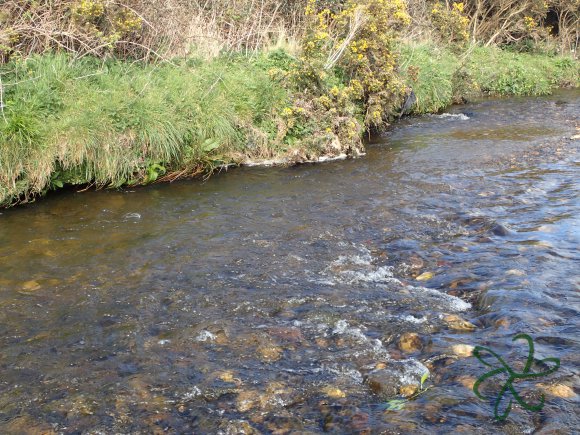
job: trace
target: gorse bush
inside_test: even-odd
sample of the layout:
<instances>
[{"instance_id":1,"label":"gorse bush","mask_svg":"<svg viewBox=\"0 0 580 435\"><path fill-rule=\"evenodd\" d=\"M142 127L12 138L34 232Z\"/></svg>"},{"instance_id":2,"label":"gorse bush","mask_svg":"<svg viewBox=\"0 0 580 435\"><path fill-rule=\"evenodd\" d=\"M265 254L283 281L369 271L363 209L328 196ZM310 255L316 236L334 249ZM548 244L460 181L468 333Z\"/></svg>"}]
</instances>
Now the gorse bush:
<instances>
[{"instance_id":1,"label":"gorse bush","mask_svg":"<svg viewBox=\"0 0 580 435\"><path fill-rule=\"evenodd\" d=\"M6 61L11 57L27 56L33 53L41 53L47 50L64 50L81 56L88 54L106 58L112 56L135 59L156 60L188 55L193 52L211 57L219 55L223 51L254 51L281 40L298 39L302 29L303 9L306 0L195 0L126 0L122 2L110 0L37 0L33 1L1 0L0 5L0 62Z\"/></svg>"},{"instance_id":2,"label":"gorse bush","mask_svg":"<svg viewBox=\"0 0 580 435\"><path fill-rule=\"evenodd\" d=\"M434 31L439 38L440 42L448 43L452 46L460 49L465 47L469 40L469 19L465 14L464 2L454 2L450 8L442 3L436 2L431 11L431 19Z\"/></svg>"},{"instance_id":3,"label":"gorse bush","mask_svg":"<svg viewBox=\"0 0 580 435\"><path fill-rule=\"evenodd\" d=\"M113 55L122 58L156 60L201 53L209 57L216 56L225 51L255 52L270 45L297 46L310 27L309 13L328 10L336 24L330 32L316 32L325 40L324 34L344 30L346 23L340 23L341 19L361 23L356 16L363 9L370 11L367 20L375 22L381 32L394 29L408 9L412 12L413 25L406 28L407 34L428 38L432 37L457 44L464 43L468 31L472 43L528 46L526 42L559 48L561 52L577 52L580 12L580 0L315 0L203 0L126 0L122 2L110 0L2 0L0 4L0 62L5 62L11 57L25 56L50 50L65 50L81 56L88 54L106 58Z\"/></svg>"},{"instance_id":4,"label":"gorse bush","mask_svg":"<svg viewBox=\"0 0 580 435\"><path fill-rule=\"evenodd\" d=\"M403 0L347 0L343 2L333 2L322 0L308 0L305 11L307 19L301 54L291 68L283 72L295 105L286 109L283 127L286 140L297 141L314 155L327 154L359 154L362 150L361 136L365 129L384 127L394 111L400 104L406 89L397 72L397 60L395 47L400 29L410 23Z\"/></svg>"},{"instance_id":5,"label":"gorse bush","mask_svg":"<svg viewBox=\"0 0 580 435\"><path fill-rule=\"evenodd\" d=\"M332 9L325 7L327 3L310 0L305 15L312 17L310 30L304 41L304 61L319 68L323 71L338 70L347 86L344 90L352 99L362 102L365 110L364 121L367 126L382 126L392 112L393 108L399 104L404 88L396 72L397 63L396 54L394 49L400 30L411 22L406 12L404 0L348 0L339 5L334 4Z\"/></svg>"}]
</instances>

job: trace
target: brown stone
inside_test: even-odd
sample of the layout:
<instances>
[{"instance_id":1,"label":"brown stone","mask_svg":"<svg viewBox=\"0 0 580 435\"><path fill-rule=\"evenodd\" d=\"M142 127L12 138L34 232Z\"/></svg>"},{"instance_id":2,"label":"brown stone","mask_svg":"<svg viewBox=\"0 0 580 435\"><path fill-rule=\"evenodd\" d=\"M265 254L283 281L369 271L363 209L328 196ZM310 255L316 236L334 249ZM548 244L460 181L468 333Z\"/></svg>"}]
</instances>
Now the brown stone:
<instances>
[{"instance_id":1,"label":"brown stone","mask_svg":"<svg viewBox=\"0 0 580 435\"><path fill-rule=\"evenodd\" d=\"M322 388L321 392L327 396L334 399L342 398L346 397L346 394L341 390L339 388L328 385Z\"/></svg>"},{"instance_id":2,"label":"brown stone","mask_svg":"<svg viewBox=\"0 0 580 435\"><path fill-rule=\"evenodd\" d=\"M566 385L562 384L544 384L540 383L535 385L546 393L552 396L560 398L570 399L576 397L576 394L572 388Z\"/></svg>"},{"instance_id":3,"label":"brown stone","mask_svg":"<svg viewBox=\"0 0 580 435\"><path fill-rule=\"evenodd\" d=\"M424 267L424 262L422 258L415 254L409 257L408 261L412 269L416 270L420 269Z\"/></svg>"},{"instance_id":4,"label":"brown stone","mask_svg":"<svg viewBox=\"0 0 580 435\"><path fill-rule=\"evenodd\" d=\"M476 381L475 377L468 376L466 375L462 375L457 378L457 381L466 388L473 391L473 387Z\"/></svg>"},{"instance_id":5,"label":"brown stone","mask_svg":"<svg viewBox=\"0 0 580 435\"><path fill-rule=\"evenodd\" d=\"M282 350L280 347L272 345L266 345L258 348L257 351L259 356L262 361L269 362L273 362L277 361L281 358L282 354Z\"/></svg>"},{"instance_id":6,"label":"brown stone","mask_svg":"<svg viewBox=\"0 0 580 435\"><path fill-rule=\"evenodd\" d=\"M260 396L258 392L253 390L247 390L239 393L237 397L236 404L236 408L241 412L246 412L250 410L259 406L261 402L260 400Z\"/></svg>"},{"instance_id":7,"label":"brown stone","mask_svg":"<svg viewBox=\"0 0 580 435\"><path fill-rule=\"evenodd\" d=\"M508 329L510 325L510 323L509 319L504 317L497 320L496 320L494 324L496 329L502 328L503 329Z\"/></svg>"},{"instance_id":8,"label":"brown stone","mask_svg":"<svg viewBox=\"0 0 580 435\"><path fill-rule=\"evenodd\" d=\"M450 329L461 331L474 331L477 327L473 324L457 315L453 314L449 314L451 315L446 315L443 319Z\"/></svg>"},{"instance_id":9,"label":"brown stone","mask_svg":"<svg viewBox=\"0 0 580 435\"><path fill-rule=\"evenodd\" d=\"M417 393L419 389L419 385L410 384L408 385L403 385L400 389L400 394L405 397L407 398L412 396Z\"/></svg>"},{"instance_id":10,"label":"brown stone","mask_svg":"<svg viewBox=\"0 0 580 435\"><path fill-rule=\"evenodd\" d=\"M466 358L467 357L471 357L473 353L474 348L475 347L470 345L464 344L458 344L452 346L452 353L460 357Z\"/></svg>"},{"instance_id":11,"label":"brown stone","mask_svg":"<svg viewBox=\"0 0 580 435\"><path fill-rule=\"evenodd\" d=\"M423 272L422 274L418 275L415 279L419 281L426 281L432 279L434 275L432 272Z\"/></svg>"},{"instance_id":12,"label":"brown stone","mask_svg":"<svg viewBox=\"0 0 580 435\"><path fill-rule=\"evenodd\" d=\"M398 348L404 352L409 353L415 352L421 350L423 346L422 341L419 335L415 333L407 332L402 335L399 340Z\"/></svg>"}]
</instances>

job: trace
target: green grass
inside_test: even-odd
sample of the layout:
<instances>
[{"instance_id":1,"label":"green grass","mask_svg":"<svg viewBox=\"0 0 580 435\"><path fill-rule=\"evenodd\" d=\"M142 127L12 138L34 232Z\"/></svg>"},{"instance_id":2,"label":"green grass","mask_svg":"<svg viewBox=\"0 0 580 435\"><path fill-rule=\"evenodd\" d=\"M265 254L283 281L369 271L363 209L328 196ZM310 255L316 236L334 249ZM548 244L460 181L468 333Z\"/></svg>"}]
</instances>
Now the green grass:
<instances>
[{"instance_id":1,"label":"green grass","mask_svg":"<svg viewBox=\"0 0 580 435\"><path fill-rule=\"evenodd\" d=\"M471 71L483 94L504 96L513 95L549 95L555 87L576 87L580 85L580 63L571 57L540 54L517 53L499 49L495 47L476 47L468 58L467 69Z\"/></svg>"},{"instance_id":2,"label":"green grass","mask_svg":"<svg viewBox=\"0 0 580 435\"><path fill-rule=\"evenodd\" d=\"M8 205L16 201L26 201L50 189L69 184L95 183L99 187L150 182L167 173L193 174L244 157L275 153L271 139L276 134L275 113L285 106L289 97L283 87L269 78L267 71L257 63L244 58L225 57L203 62L191 60L173 64L146 65L115 61L104 62L89 58L73 61L63 54L47 54L16 63L9 63L0 69L4 90L4 109L0 121L0 205Z\"/></svg>"},{"instance_id":3,"label":"green grass","mask_svg":"<svg viewBox=\"0 0 580 435\"><path fill-rule=\"evenodd\" d=\"M400 47L401 65L401 73L417 95L417 104L414 109L415 113L426 113L437 112L454 103L477 96L540 95L550 94L555 87L580 87L580 63L571 57L536 54L517 53L499 49L495 47L474 47L465 54L457 54L447 49L434 46L430 44L405 44ZM418 71L417 77L413 77L412 72L415 67Z\"/></svg>"},{"instance_id":4,"label":"green grass","mask_svg":"<svg viewBox=\"0 0 580 435\"><path fill-rule=\"evenodd\" d=\"M252 58L236 55L227 55L211 60L192 59L149 65L124 61L104 61L89 57L73 60L65 54L46 54L0 66L4 95L4 105L0 118L0 207L31 200L51 190L68 185L93 184L98 187L145 184L158 180L201 174L221 165L251 159L279 157L294 147L306 147L307 141L290 144L293 132L306 127L300 123L285 131L281 113L294 102L289 90L298 87L272 79L269 73L272 69L288 71L296 60L281 50ZM418 97L414 113L437 112L464 98L485 95L542 95L559 86L580 86L579 63L571 58L545 55L516 53L493 48L473 47L466 56L428 44L405 44L400 47L400 73ZM329 78L338 83L346 78L338 76ZM314 114L308 122L318 122ZM288 132L282 139L279 131Z\"/></svg>"}]
</instances>

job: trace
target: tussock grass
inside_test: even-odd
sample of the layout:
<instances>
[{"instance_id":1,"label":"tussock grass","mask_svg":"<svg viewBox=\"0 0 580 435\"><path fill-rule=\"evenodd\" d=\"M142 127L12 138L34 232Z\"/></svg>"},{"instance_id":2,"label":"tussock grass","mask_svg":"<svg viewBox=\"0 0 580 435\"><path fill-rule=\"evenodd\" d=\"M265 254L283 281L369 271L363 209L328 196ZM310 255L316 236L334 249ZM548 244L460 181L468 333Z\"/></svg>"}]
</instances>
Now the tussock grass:
<instances>
[{"instance_id":1,"label":"tussock grass","mask_svg":"<svg viewBox=\"0 0 580 435\"><path fill-rule=\"evenodd\" d=\"M281 84L273 82L260 64L241 57L220 57L208 62L193 59L175 64L147 65L117 61L104 62L88 57L74 61L64 53L30 57L27 61L9 63L0 69L4 90L4 107L0 122L0 205L29 200L51 188L61 187L65 184L93 183L98 186L116 186L151 182L163 177L170 179L199 173L221 164L240 160L248 156L258 157L277 152L272 138L276 135L275 113L286 104L288 96Z\"/></svg>"},{"instance_id":2,"label":"tussock grass","mask_svg":"<svg viewBox=\"0 0 580 435\"><path fill-rule=\"evenodd\" d=\"M477 96L485 95L492 96L525 95L547 95L556 87L580 87L580 63L569 56L552 56L545 54L531 54L511 52L494 47L473 46L466 53L458 54L445 48L426 43L417 44L407 43L400 46L401 66L400 71L407 83L417 95L417 103L414 108L414 113L426 113L437 112L452 104Z\"/></svg>"}]
</instances>

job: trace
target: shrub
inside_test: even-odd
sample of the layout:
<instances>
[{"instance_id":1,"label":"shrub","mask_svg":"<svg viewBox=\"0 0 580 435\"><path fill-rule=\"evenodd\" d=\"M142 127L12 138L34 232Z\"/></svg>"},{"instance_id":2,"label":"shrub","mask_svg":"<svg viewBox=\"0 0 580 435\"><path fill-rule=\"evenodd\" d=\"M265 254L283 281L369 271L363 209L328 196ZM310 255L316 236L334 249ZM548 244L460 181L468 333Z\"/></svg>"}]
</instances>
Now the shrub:
<instances>
[{"instance_id":1,"label":"shrub","mask_svg":"<svg viewBox=\"0 0 580 435\"><path fill-rule=\"evenodd\" d=\"M439 2L436 2L431 11L431 19L434 30L442 42L449 44L460 49L465 47L469 40L469 18L464 14L464 2L453 2L451 8Z\"/></svg>"}]
</instances>

